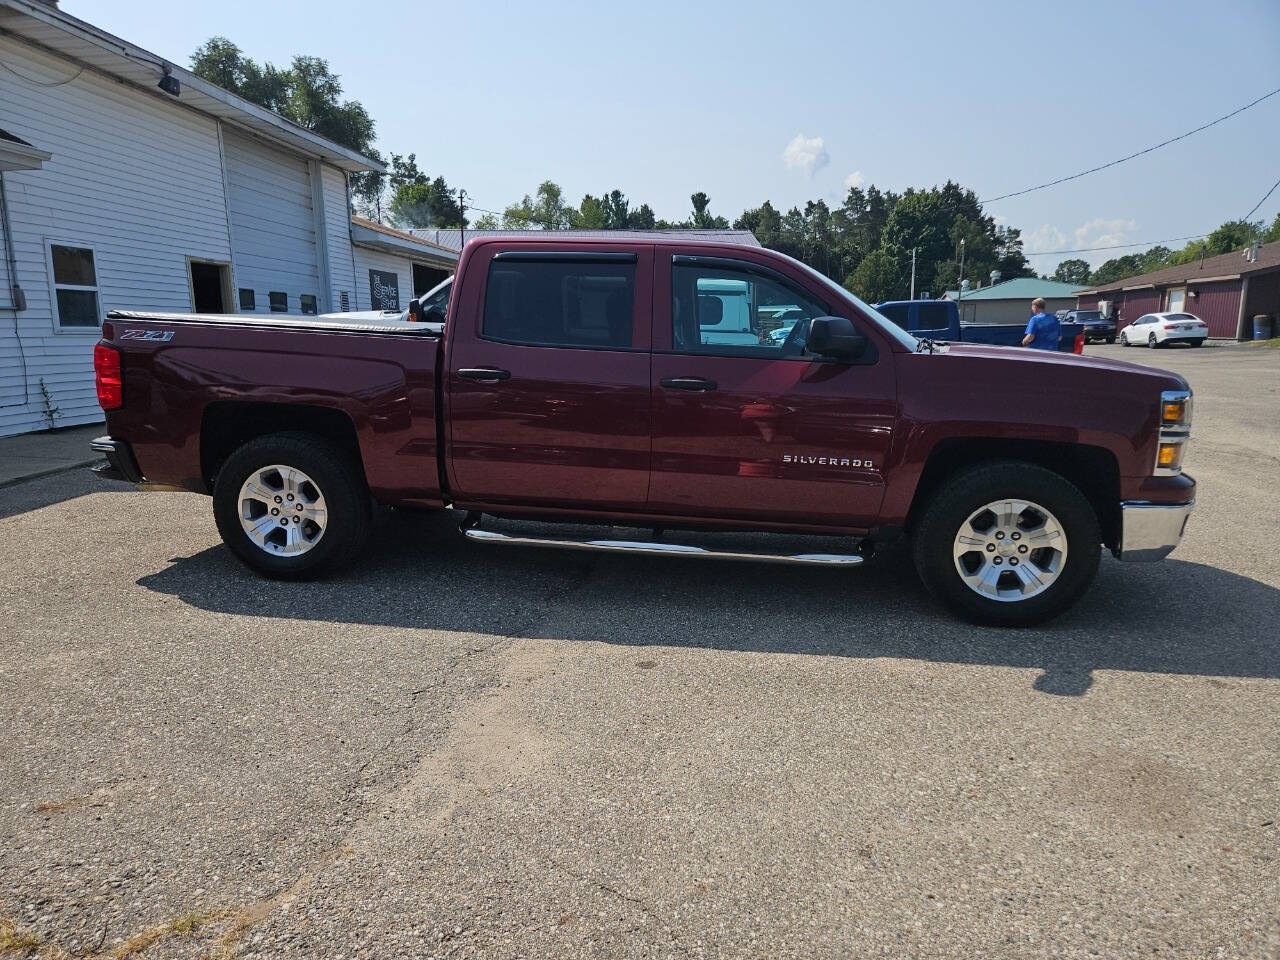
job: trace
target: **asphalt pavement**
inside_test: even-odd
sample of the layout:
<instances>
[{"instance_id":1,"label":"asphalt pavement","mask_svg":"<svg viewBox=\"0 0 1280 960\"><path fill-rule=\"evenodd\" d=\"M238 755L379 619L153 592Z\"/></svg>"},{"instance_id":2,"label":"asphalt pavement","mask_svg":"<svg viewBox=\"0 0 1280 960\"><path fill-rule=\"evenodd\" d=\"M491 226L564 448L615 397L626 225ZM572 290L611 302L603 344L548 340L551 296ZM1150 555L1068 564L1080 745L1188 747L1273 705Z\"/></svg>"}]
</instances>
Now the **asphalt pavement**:
<instances>
[{"instance_id":1,"label":"asphalt pavement","mask_svg":"<svg viewBox=\"0 0 1280 960\"><path fill-rule=\"evenodd\" d=\"M1199 481L1199 504L1182 547L1162 565L1121 564L1105 556L1097 581L1076 610L1038 630L990 630L958 623L928 601L901 551L852 572L490 548L458 540L448 517L382 512L376 541L356 571L313 584L268 583L247 573L221 548L205 497L142 493L74 471L1 489L0 494L0 955L182 957L1280 957L1280 510L1280 351L1239 346L1155 352L1094 345L1089 350L1184 372L1197 394L1188 469Z\"/></svg>"}]
</instances>

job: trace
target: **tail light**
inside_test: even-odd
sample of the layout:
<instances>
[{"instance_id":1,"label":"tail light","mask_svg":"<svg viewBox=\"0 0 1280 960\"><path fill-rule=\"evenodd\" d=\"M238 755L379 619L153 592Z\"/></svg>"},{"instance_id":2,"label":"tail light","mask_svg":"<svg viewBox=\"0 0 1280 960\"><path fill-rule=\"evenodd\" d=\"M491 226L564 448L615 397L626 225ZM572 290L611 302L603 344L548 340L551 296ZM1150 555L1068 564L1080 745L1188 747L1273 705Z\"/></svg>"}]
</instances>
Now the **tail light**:
<instances>
[{"instance_id":1,"label":"tail light","mask_svg":"<svg viewBox=\"0 0 1280 960\"><path fill-rule=\"evenodd\" d=\"M1176 325L1164 324L1162 328L1166 331L1172 331L1180 328Z\"/></svg>"},{"instance_id":2,"label":"tail light","mask_svg":"<svg viewBox=\"0 0 1280 960\"><path fill-rule=\"evenodd\" d=\"M1084 354L1085 338L1084 333L1080 333L1075 338L1073 346L1073 354Z\"/></svg>"},{"instance_id":3,"label":"tail light","mask_svg":"<svg viewBox=\"0 0 1280 960\"><path fill-rule=\"evenodd\" d=\"M117 349L99 342L94 348L95 385L99 404L104 411L119 409L123 404L123 389L120 353Z\"/></svg>"}]
</instances>

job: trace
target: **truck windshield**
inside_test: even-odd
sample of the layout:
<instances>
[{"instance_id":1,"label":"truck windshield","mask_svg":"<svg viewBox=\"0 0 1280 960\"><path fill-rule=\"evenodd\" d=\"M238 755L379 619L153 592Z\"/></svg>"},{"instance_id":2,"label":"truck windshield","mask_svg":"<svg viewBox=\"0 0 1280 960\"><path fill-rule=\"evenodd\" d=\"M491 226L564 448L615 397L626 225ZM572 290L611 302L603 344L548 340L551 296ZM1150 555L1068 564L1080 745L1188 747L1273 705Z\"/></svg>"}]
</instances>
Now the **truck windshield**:
<instances>
[{"instance_id":1,"label":"truck windshield","mask_svg":"<svg viewBox=\"0 0 1280 960\"><path fill-rule=\"evenodd\" d=\"M818 271L799 261L793 261L812 277L818 281L828 290L845 301L854 305L880 326L882 330L908 350L914 352L919 349L920 341L888 318L853 294Z\"/></svg>"},{"instance_id":2,"label":"truck windshield","mask_svg":"<svg viewBox=\"0 0 1280 960\"><path fill-rule=\"evenodd\" d=\"M1101 315L1100 311L1076 311L1074 318L1076 322L1093 322L1101 319Z\"/></svg>"}]
</instances>

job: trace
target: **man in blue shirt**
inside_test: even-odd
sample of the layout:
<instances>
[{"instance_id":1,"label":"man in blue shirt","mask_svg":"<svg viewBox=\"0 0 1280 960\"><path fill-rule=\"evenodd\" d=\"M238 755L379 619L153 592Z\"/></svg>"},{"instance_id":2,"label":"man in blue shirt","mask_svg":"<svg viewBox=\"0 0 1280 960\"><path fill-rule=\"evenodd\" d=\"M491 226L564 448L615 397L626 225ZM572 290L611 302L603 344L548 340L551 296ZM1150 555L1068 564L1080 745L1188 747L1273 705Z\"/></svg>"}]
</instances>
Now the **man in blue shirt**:
<instances>
[{"instance_id":1,"label":"man in blue shirt","mask_svg":"<svg viewBox=\"0 0 1280 960\"><path fill-rule=\"evenodd\" d=\"M1057 317L1046 312L1046 304L1044 298L1037 298L1032 301L1032 314L1029 320L1022 343L1023 346L1041 350L1058 351L1060 338L1060 325Z\"/></svg>"}]
</instances>

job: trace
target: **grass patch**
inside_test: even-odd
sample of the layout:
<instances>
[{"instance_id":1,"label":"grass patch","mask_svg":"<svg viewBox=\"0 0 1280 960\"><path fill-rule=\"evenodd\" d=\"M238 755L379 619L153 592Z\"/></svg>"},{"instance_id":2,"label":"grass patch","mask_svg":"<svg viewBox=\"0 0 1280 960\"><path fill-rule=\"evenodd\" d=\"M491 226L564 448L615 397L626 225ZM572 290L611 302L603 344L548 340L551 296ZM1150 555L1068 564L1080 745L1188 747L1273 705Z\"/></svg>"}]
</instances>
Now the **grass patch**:
<instances>
[{"instance_id":1,"label":"grass patch","mask_svg":"<svg viewBox=\"0 0 1280 960\"><path fill-rule=\"evenodd\" d=\"M1246 341L1246 346L1265 348L1280 349L1280 336L1266 340L1256 340Z\"/></svg>"},{"instance_id":2,"label":"grass patch","mask_svg":"<svg viewBox=\"0 0 1280 960\"><path fill-rule=\"evenodd\" d=\"M207 923L213 916L210 912L192 911L172 921L169 929L174 933L182 935L189 935Z\"/></svg>"},{"instance_id":3,"label":"grass patch","mask_svg":"<svg viewBox=\"0 0 1280 960\"><path fill-rule=\"evenodd\" d=\"M30 953L41 945L41 938L29 933L19 932L12 923L5 921L0 921L0 955L10 954L23 955Z\"/></svg>"}]
</instances>

